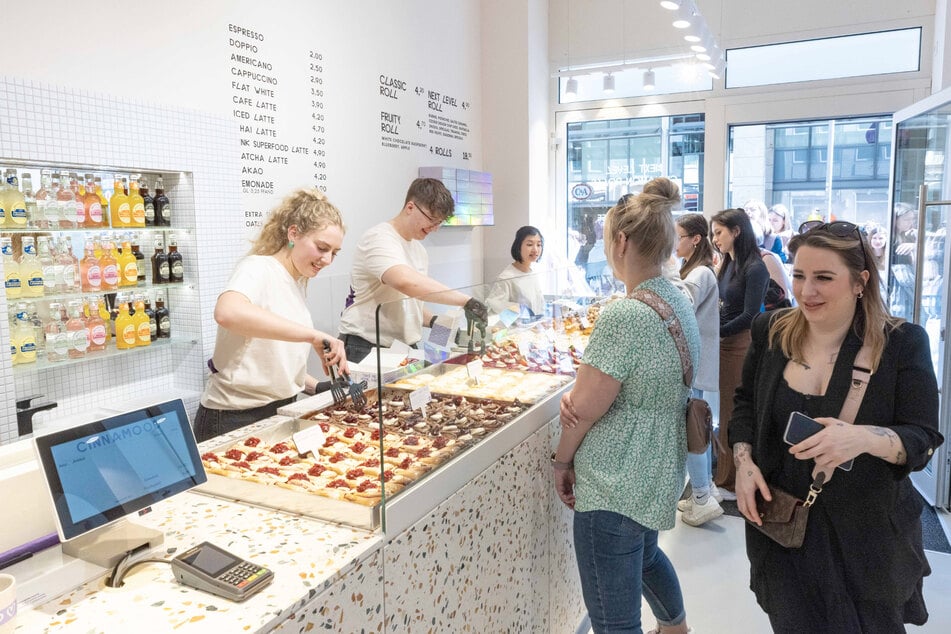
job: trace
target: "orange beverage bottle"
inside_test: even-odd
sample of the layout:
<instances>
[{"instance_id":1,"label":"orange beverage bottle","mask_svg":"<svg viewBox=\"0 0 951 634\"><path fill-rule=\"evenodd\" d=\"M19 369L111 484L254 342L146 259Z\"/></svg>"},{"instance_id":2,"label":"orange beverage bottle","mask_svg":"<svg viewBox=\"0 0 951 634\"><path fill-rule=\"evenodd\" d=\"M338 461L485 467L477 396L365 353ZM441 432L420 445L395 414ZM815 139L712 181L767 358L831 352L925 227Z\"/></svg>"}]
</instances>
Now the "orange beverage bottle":
<instances>
[{"instance_id":1,"label":"orange beverage bottle","mask_svg":"<svg viewBox=\"0 0 951 634\"><path fill-rule=\"evenodd\" d=\"M128 240L122 241L122 250L118 257L118 266L120 273L119 285L125 287L136 286L138 282L138 263Z\"/></svg>"},{"instance_id":2,"label":"orange beverage bottle","mask_svg":"<svg viewBox=\"0 0 951 634\"><path fill-rule=\"evenodd\" d=\"M85 192L83 196L84 212L84 227L101 227L103 224L103 214L101 200L95 189L94 175L88 172L85 176L86 183Z\"/></svg>"},{"instance_id":3,"label":"orange beverage bottle","mask_svg":"<svg viewBox=\"0 0 951 634\"><path fill-rule=\"evenodd\" d=\"M116 319L115 325L116 333L116 345L118 349L129 349L134 348L137 344L137 334L133 319L130 313L129 305L127 301L123 301L119 309L119 314Z\"/></svg>"},{"instance_id":4,"label":"orange beverage bottle","mask_svg":"<svg viewBox=\"0 0 951 634\"><path fill-rule=\"evenodd\" d=\"M133 317L133 323L135 327L137 339L136 346L150 346L152 339L150 323L150 318L145 309L143 297L139 296L135 300L135 313Z\"/></svg>"},{"instance_id":5,"label":"orange beverage bottle","mask_svg":"<svg viewBox=\"0 0 951 634\"><path fill-rule=\"evenodd\" d=\"M114 182L114 191L109 203L112 227L117 228L128 228L132 226L132 215L129 198L125 193L125 179L120 175L116 175Z\"/></svg>"},{"instance_id":6,"label":"orange beverage bottle","mask_svg":"<svg viewBox=\"0 0 951 634\"><path fill-rule=\"evenodd\" d=\"M99 259L95 257L94 241L86 239L84 250L85 254L80 264L81 291L85 292L99 292L102 287L102 274Z\"/></svg>"},{"instance_id":7,"label":"orange beverage bottle","mask_svg":"<svg viewBox=\"0 0 951 634\"><path fill-rule=\"evenodd\" d=\"M96 352L105 350L108 339L108 331L106 325L101 316L102 304L102 297L96 297L92 302L86 322L89 339L89 344L88 353Z\"/></svg>"},{"instance_id":8,"label":"orange beverage bottle","mask_svg":"<svg viewBox=\"0 0 951 634\"><path fill-rule=\"evenodd\" d=\"M129 203L131 210L131 224L135 227L142 227L146 226L145 216L146 218L144 199L139 190L139 183L136 177L133 175L129 182Z\"/></svg>"}]
</instances>

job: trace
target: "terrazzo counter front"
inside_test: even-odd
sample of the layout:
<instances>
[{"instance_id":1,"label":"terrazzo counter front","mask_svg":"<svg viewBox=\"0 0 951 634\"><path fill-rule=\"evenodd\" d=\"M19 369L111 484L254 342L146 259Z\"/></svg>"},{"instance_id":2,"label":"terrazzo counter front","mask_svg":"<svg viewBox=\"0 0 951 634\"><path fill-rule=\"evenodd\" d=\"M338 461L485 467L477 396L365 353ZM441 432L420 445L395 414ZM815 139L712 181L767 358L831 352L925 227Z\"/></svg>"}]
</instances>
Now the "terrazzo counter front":
<instances>
[{"instance_id":1,"label":"terrazzo counter front","mask_svg":"<svg viewBox=\"0 0 951 634\"><path fill-rule=\"evenodd\" d=\"M239 604L177 583L168 564L150 563L131 569L122 588L107 588L103 577L85 584L73 591L18 615L16 633L67 632L113 634L123 632L245 632L298 631L295 622L307 611L311 624L321 616L305 606L334 593L335 583L359 584L360 592L350 596L332 611L323 602L318 610L333 612L333 621L369 624L382 620L382 568L380 562L381 535L303 517L192 493L184 493L152 507L152 512L134 521L164 531L166 541L152 556L169 558L205 540L274 571L274 582L244 602ZM274 422L261 421L261 427Z\"/></svg>"}]
</instances>

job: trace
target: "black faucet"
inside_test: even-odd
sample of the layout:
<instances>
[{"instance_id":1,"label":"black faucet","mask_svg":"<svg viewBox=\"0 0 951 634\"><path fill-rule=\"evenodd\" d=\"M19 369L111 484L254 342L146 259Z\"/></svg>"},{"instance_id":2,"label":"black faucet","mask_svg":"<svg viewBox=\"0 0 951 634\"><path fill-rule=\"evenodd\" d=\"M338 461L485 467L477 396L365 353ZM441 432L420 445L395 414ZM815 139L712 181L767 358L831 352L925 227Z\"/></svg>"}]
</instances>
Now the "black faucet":
<instances>
[{"instance_id":1,"label":"black faucet","mask_svg":"<svg viewBox=\"0 0 951 634\"><path fill-rule=\"evenodd\" d=\"M48 400L41 400L44 395L38 394L34 394L16 401L17 414L18 434L22 436L28 435L33 433L33 415L39 412L51 409L57 407L58 403Z\"/></svg>"}]
</instances>

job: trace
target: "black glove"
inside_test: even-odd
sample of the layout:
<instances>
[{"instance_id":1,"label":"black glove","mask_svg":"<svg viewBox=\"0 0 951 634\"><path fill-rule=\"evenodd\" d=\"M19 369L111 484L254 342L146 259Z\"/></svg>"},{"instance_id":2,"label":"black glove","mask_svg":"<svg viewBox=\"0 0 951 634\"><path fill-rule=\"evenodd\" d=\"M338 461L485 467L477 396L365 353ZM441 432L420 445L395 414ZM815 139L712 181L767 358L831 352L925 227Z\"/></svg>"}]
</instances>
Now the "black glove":
<instances>
[{"instance_id":1,"label":"black glove","mask_svg":"<svg viewBox=\"0 0 951 634\"><path fill-rule=\"evenodd\" d=\"M467 320L472 321L480 322L484 324L487 323L488 315L488 309L485 304L474 298L470 298L463 307Z\"/></svg>"}]
</instances>

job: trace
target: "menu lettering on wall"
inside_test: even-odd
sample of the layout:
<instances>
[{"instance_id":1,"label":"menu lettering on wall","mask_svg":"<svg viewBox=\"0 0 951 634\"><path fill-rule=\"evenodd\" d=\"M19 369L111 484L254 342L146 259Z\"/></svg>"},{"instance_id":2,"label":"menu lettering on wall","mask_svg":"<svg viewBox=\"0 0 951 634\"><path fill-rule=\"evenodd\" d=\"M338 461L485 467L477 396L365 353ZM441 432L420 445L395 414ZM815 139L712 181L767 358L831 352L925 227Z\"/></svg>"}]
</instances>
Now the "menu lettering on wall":
<instances>
[{"instance_id":1,"label":"menu lettering on wall","mask_svg":"<svg viewBox=\"0 0 951 634\"><path fill-rule=\"evenodd\" d=\"M326 148L327 144L326 129L324 55L321 51L310 50L308 64L310 93L312 145L310 149L313 154L313 178L316 187L326 194L328 177ZM305 152L308 148L302 148Z\"/></svg>"},{"instance_id":2,"label":"menu lettering on wall","mask_svg":"<svg viewBox=\"0 0 951 634\"><path fill-rule=\"evenodd\" d=\"M407 151L416 148L427 150L430 155L448 158L460 158L467 162L472 156L472 152L466 147L460 147L468 144L470 132L469 124L465 119L472 105L465 99L420 85L410 86L407 81L388 74L380 74L378 78L379 84L380 112L379 123L382 147L396 150ZM405 104L401 106L393 101Z\"/></svg>"}]
</instances>

